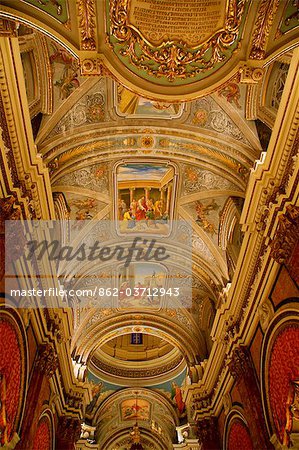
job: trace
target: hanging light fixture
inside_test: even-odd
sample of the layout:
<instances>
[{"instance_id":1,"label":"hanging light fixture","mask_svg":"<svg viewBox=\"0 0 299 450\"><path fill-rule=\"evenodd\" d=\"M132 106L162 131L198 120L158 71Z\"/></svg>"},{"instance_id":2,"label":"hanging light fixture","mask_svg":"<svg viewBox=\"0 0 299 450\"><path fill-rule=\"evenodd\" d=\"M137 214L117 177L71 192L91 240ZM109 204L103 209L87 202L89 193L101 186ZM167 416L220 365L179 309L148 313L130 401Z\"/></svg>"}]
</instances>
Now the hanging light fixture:
<instances>
[{"instance_id":1,"label":"hanging light fixture","mask_svg":"<svg viewBox=\"0 0 299 450\"><path fill-rule=\"evenodd\" d=\"M143 450L143 447L140 441L141 441L141 435L140 430L138 426L137 417L137 391L136 394L136 400L135 404L136 418L136 422L132 429L131 433L130 431L131 441L133 442L130 448L130 450Z\"/></svg>"}]
</instances>

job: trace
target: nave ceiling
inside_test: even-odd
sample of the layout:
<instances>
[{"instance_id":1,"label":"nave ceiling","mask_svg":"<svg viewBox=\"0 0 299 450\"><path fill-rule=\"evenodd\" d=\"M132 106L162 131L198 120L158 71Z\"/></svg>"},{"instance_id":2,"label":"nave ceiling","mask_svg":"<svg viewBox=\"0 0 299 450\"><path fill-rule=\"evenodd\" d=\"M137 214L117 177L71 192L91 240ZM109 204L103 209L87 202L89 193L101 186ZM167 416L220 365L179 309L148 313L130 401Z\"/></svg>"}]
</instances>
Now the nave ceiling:
<instances>
[{"instance_id":1,"label":"nave ceiling","mask_svg":"<svg viewBox=\"0 0 299 450\"><path fill-rule=\"evenodd\" d=\"M155 202L161 201L163 188L167 186L167 225L170 229L177 220L191 229L192 257L192 298L188 307L173 309L160 302L148 309L127 300L117 307L96 308L91 302L87 308L74 308L71 350L75 374L79 380L88 379L93 389L93 399L86 410L87 431L110 450L124 449L137 416L145 449L168 448L175 437L175 428L193 413L178 404L180 388L199 381L204 372L213 342L210 336L219 300L231 283L236 266L243 235L239 224L251 170L269 141L297 35L292 15L292 2L231 0L214 2L221 10L207 35L202 31L200 40L190 24L188 31L166 36L163 30L149 30L137 11L147 3L140 0L78 1L74 9L69 1L1 0L0 17L19 19L17 31L29 109L37 151L49 171L49 179L57 218L86 222L85 234L92 233L98 222L119 220L121 199L128 208L135 195L141 197L149 188ZM130 341L130 335L143 335L144 345L136 352ZM96 277L99 271L97 267L85 265L82 276ZM113 231L124 240L129 230L120 226ZM113 269L107 266L100 269L106 277ZM134 409L139 402L141 416ZM164 185L163 177L170 178Z\"/></svg>"}]
</instances>

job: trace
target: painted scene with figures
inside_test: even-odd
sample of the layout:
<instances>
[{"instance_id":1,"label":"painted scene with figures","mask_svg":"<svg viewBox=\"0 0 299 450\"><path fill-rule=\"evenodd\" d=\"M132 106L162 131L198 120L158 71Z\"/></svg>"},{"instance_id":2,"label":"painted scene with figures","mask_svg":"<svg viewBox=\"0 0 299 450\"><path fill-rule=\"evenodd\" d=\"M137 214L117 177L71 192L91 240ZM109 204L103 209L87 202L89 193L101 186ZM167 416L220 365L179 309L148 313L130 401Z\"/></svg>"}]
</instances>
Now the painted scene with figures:
<instances>
[{"instance_id":1,"label":"painted scene with figures","mask_svg":"<svg viewBox=\"0 0 299 450\"><path fill-rule=\"evenodd\" d=\"M117 198L117 208L116 215L118 223L118 231L122 234L131 234L143 232L150 234L166 235L170 232L173 215L173 205L176 181L175 169L173 165L152 163L129 163L119 165L116 170Z\"/></svg>"}]
</instances>

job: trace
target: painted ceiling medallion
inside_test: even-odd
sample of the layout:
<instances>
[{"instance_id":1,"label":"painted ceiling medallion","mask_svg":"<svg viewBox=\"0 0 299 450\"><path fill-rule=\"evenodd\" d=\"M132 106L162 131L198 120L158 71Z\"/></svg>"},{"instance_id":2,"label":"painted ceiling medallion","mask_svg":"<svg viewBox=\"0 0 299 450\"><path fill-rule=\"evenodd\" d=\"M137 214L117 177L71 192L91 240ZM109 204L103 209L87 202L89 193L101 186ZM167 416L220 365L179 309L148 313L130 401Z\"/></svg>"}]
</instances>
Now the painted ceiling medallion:
<instances>
[{"instance_id":1,"label":"painted ceiling medallion","mask_svg":"<svg viewBox=\"0 0 299 450\"><path fill-rule=\"evenodd\" d=\"M199 0L195 0L191 3L185 1L175 2L167 0L110 0L109 7L108 30L110 28L109 43L115 54L125 66L143 78L159 84L166 85L170 83L177 85L186 85L200 80L217 70L229 60L233 53L238 47L244 23L247 0L219 0L203 2Z\"/></svg>"}]
</instances>

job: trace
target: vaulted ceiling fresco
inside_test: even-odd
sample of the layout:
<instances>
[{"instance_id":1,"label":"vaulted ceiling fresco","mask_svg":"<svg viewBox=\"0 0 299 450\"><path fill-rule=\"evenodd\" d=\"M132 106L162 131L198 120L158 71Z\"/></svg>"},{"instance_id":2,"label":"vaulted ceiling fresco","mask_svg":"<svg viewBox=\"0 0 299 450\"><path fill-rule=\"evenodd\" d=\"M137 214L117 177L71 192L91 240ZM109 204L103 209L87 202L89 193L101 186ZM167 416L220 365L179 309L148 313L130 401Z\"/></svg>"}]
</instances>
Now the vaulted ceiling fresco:
<instances>
[{"instance_id":1,"label":"vaulted ceiling fresco","mask_svg":"<svg viewBox=\"0 0 299 450\"><path fill-rule=\"evenodd\" d=\"M68 0L2 0L1 13L7 17L14 12L21 21L19 39L30 111L34 126L37 149L48 169L58 219L85 220L90 234L95 223L111 220L118 221L114 231L122 240L137 230L150 235L169 235L176 221L180 221L183 235L184 225L191 227L192 258L192 293L189 305L176 309L157 300L149 309L144 307L143 298L122 297L116 307L74 308L71 348L75 375L80 380L89 380L93 390L93 399L86 409L86 436L101 443L103 450L127 449L129 432L138 421L142 436L141 441L146 450L171 448L177 426L187 421L187 413L182 397L182 389L202 378L212 344L210 336L219 299L232 280L242 240L242 231L239 225L249 174L262 151L262 140L270 138L266 131L256 126L256 117L264 118L270 130L280 99L280 83L284 84L283 70L287 73L291 49L274 64L271 59L283 44L295 31L294 9L292 2L232 0L196 1L190 10L188 2L168 2L164 0L110 0L98 2L77 0L76 9ZM163 267L134 268L135 284L148 285L149 272L157 285L163 285ZM268 32L261 26L278 11L274 28ZM267 104L267 88L275 89L277 104ZM186 29L182 28L180 17L188 14L193 17ZM120 269L118 275L121 284L129 283L126 273ZM39 29L42 22L52 33L40 34ZM24 24L28 15L32 17L30 26ZM37 90L30 82L33 76L37 81Z\"/></svg>"}]
</instances>

